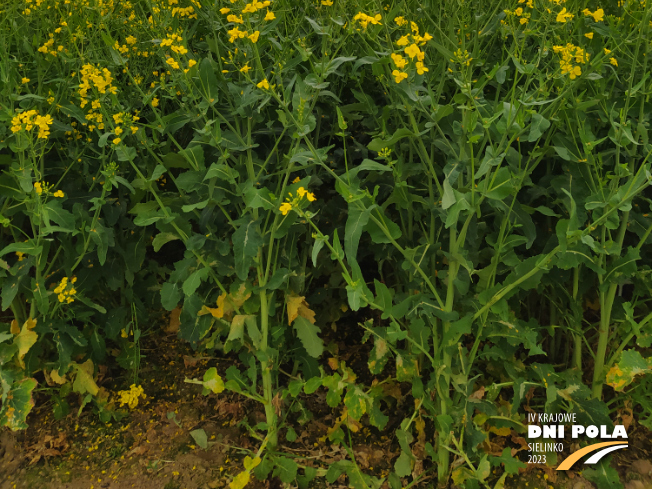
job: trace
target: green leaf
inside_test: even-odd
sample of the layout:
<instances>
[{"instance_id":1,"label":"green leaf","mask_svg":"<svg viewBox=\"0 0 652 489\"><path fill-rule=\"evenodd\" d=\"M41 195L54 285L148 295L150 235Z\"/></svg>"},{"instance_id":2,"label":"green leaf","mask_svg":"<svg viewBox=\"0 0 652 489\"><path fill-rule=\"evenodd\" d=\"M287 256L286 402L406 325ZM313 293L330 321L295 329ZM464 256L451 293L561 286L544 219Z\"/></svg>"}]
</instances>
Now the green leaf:
<instances>
[{"instance_id":1,"label":"green leaf","mask_svg":"<svg viewBox=\"0 0 652 489\"><path fill-rule=\"evenodd\" d=\"M357 264L357 251L362 232L370 217L371 210L375 207L375 205L367 208L361 209L358 208L358 202L354 203L349 203L349 209L348 216L345 227L345 231L344 248L346 252L346 256L349 264Z\"/></svg>"},{"instance_id":2,"label":"green leaf","mask_svg":"<svg viewBox=\"0 0 652 489\"><path fill-rule=\"evenodd\" d=\"M394 144L400 140L405 137L413 136L414 134L412 131L406 128L400 128L390 137L386 139L382 139L378 138L374 139L367 145L368 149L372 151L379 152L385 148L391 148Z\"/></svg>"},{"instance_id":3,"label":"green leaf","mask_svg":"<svg viewBox=\"0 0 652 489\"><path fill-rule=\"evenodd\" d=\"M223 163L213 163L209 168L206 174L203 179L204 181L212 178L216 178L225 181L234 185L236 184L236 180L239 176L238 172L227 165Z\"/></svg>"},{"instance_id":4,"label":"green leaf","mask_svg":"<svg viewBox=\"0 0 652 489\"><path fill-rule=\"evenodd\" d=\"M512 174L508 167L502 167L493 175L486 178L491 178L491 187L485 194L487 198L495 200L502 200L514 191Z\"/></svg>"},{"instance_id":5,"label":"green leaf","mask_svg":"<svg viewBox=\"0 0 652 489\"><path fill-rule=\"evenodd\" d=\"M619 475L617 470L610 466L606 460L603 460L597 467L584 469L581 473L583 477L591 482L595 483L598 488L603 489L622 489L623 485L621 484Z\"/></svg>"},{"instance_id":6,"label":"green leaf","mask_svg":"<svg viewBox=\"0 0 652 489\"><path fill-rule=\"evenodd\" d=\"M374 283L376 291L375 303L378 307L383 313L381 317L383 319L387 319L391 315L392 305L392 297L390 292L388 288L384 283L380 282L376 279L374 279Z\"/></svg>"},{"instance_id":7,"label":"green leaf","mask_svg":"<svg viewBox=\"0 0 652 489\"><path fill-rule=\"evenodd\" d=\"M207 449L208 447L207 435L203 429L198 429L191 431L190 434L196 443L198 445L203 449Z\"/></svg>"},{"instance_id":8,"label":"green leaf","mask_svg":"<svg viewBox=\"0 0 652 489\"><path fill-rule=\"evenodd\" d=\"M137 152L135 148L130 147L123 145L119 145L116 151L117 160L122 162L129 161L133 161L137 156Z\"/></svg>"},{"instance_id":9,"label":"green leaf","mask_svg":"<svg viewBox=\"0 0 652 489\"><path fill-rule=\"evenodd\" d=\"M193 348L195 348L200 339L204 338L210 330L212 322L212 315L208 314L199 316L198 313L203 305L202 299L198 296L193 294L185 297L182 311L180 315L179 336L190 343Z\"/></svg>"},{"instance_id":10,"label":"green leaf","mask_svg":"<svg viewBox=\"0 0 652 489\"><path fill-rule=\"evenodd\" d=\"M369 411L369 420L372 425L382 431L385 427L389 419L389 416L386 416L380 409L380 403L378 399L374 399L371 404L371 408Z\"/></svg>"},{"instance_id":11,"label":"green leaf","mask_svg":"<svg viewBox=\"0 0 652 489\"><path fill-rule=\"evenodd\" d=\"M280 478L282 482L287 483L291 483L296 479L297 475L298 466L296 462L290 458L284 457L275 457L274 460L276 467L274 474Z\"/></svg>"},{"instance_id":12,"label":"green leaf","mask_svg":"<svg viewBox=\"0 0 652 489\"><path fill-rule=\"evenodd\" d=\"M171 241L181 239L177 234L169 232L161 232L155 236L152 242L152 245L155 252L159 251L163 245Z\"/></svg>"},{"instance_id":13,"label":"green leaf","mask_svg":"<svg viewBox=\"0 0 652 489\"><path fill-rule=\"evenodd\" d=\"M452 187L447 177L444 181L443 186L444 193L442 199L442 208L447 209L456 203L455 195Z\"/></svg>"},{"instance_id":14,"label":"green leaf","mask_svg":"<svg viewBox=\"0 0 652 489\"><path fill-rule=\"evenodd\" d=\"M210 269L208 268L202 268L193 272L184 282L182 288L185 295L188 296L193 295L201 283L201 281L205 280L209 273Z\"/></svg>"},{"instance_id":15,"label":"green leaf","mask_svg":"<svg viewBox=\"0 0 652 489\"><path fill-rule=\"evenodd\" d=\"M204 58L199 65L200 89L201 93L205 96L208 102L212 104L217 101L219 90L217 77L216 77L210 58Z\"/></svg>"},{"instance_id":16,"label":"green leaf","mask_svg":"<svg viewBox=\"0 0 652 489\"><path fill-rule=\"evenodd\" d=\"M400 455L396 461L394 465L394 469L399 477L406 477L410 475L412 471L412 465L411 467L412 460L410 456L403 450Z\"/></svg>"},{"instance_id":17,"label":"green leaf","mask_svg":"<svg viewBox=\"0 0 652 489\"><path fill-rule=\"evenodd\" d=\"M500 466L501 463L504 464L506 474L517 474L520 468L525 468L528 466L517 458L511 455L511 448L505 448L502 453L500 457L491 457L491 464L494 466Z\"/></svg>"},{"instance_id":18,"label":"green leaf","mask_svg":"<svg viewBox=\"0 0 652 489\"><path fill-rule=\"evenodd\" d=\"M176 308L179 302L183 296L181 289L177 283L165 282L161 289L161 302L163 306L167 311L171 311Z\"/></svg>"},{"instance_id":19,"label":"green leaf","mask_svg":"<svg viewBox=\"0 0 652 489\"><path fill-rule=\"evenodd\" d=\"M253 220L241 222L240 225L233 235L233 247L235 258L235 262L236 274L241 280L245 280L248 275L250 266L251 266L255 257L257 257L259 247L263 245L263 240L258 231L257 227L259 222Z\"/></svg>"},{"instance_id":20,"label":"green leaf","mask_svg":"<svg viewBox=\"0 0 652 489\"><path fill-rule=\"evenodd\" d=\"M392 171L391 167L381 164L369 159L364 159L361 164L356 167L349 170L348 175L352 178L357 177L358 173L363 170L372 171L376 171L383 172Z\"/></svg>"},{"instance_id":21,"label":"green leaf","mask_svg":"<svg viewBox=\"0 0 652 489\"><path fill-rule=\"evenodd\" d=\"M296 331L298 336L309 355L317 359L322 354L324 349L323 340L318 335L320 329L302 316L298 316L293 322L293 326Z\"/></svg>"},{"instance_id":22,"label":"green leaf","mask_svg":"<svg viewBox=\"0 0 652 489\"><path fill-rule=\"evenodd\" d=\"M75 220L72 213L62 208L61 201L57 199L58 200L51 200L45 203L42 208L42 215L46 228L50 228L50 220L54 221L60 228L58 231L72 232L75 228Z\"/></svg>"},{"instance_id":23,"label":"green leaf","mask_svg":"<svg viewBox=\"0 0 652 489\"><path fill-rule=\"evenodd\" d=\"M319 377L313 377L306 381L306 382L303 388L305 393L309 395L315 392L322 384L322 379Z\"/></svg>"},{"instance_id":24,"label":"green leaf","mask_svg":"<svg viewBox=\"0 0 652 489\"><path fill-rule=\"evenodd\" d=\"M341 460L331 464L325 476L327 482L331 484L335 483L339 476L353 466L352 462L348 460Z\"/></svg>"},{"instance_id":25,"label":"green leaf","mask_svg":"<svg viewBox=\"0 0 652 489\"><path fill-rule=\"evenodd\" d=\"M26 242L12 243L8 245L0 251L0 256L13 252L20 252L24 254L31 255L38 255L42 252L43 248L42 246L36 246L36 241L30 239Z\"/></svg>"},{"instance_id":26,"label":"green leaf","mask_svg":"<svg viewBox=\"0 0 652 489\"><path fill-rule=\"evenodd\" d=\"M297 438L297 436L298 436L296 432L292 427L288 427L288 428L286 432L286 440L290 442L294 442Z\"/></svg>"},{"instance_id":27,"label":"green leaf","mask_svg":"<svg viewBox=\"0 0 652 489\"><path fill-rule=\"evenodd\" d=\"M466 316L450 324L447 330L445 330L443 340L443 345L447 347L456 346L462 335L471 333L471 328L473 320L472 314L467 314Z\"/></svg>"},{"instance_id":28,"label":"green leaf","mask_svg":"<svg viewBox=\"0 0 652 489\"><path fill-rule=\"evenodd\" d=\"M313 266L317 268L317 259L319 252L323 247L325 243L326 240L328 240L328 236L323 236L325 237L317 237L313 246L312 253L311 252Z\"/></svg>"},{"instance_id":29,"label":"green leaf","mask_svg":"<svg viewBox=\"0 0 652 489\"><path fill-rule=\"evenodd\" d=\"M551 122L541 115L536 113L532 116L532 120L530 128L530 132L528 137L528 141L531 142L537 141L550 126Z\"/></svg>"}]
</instances>

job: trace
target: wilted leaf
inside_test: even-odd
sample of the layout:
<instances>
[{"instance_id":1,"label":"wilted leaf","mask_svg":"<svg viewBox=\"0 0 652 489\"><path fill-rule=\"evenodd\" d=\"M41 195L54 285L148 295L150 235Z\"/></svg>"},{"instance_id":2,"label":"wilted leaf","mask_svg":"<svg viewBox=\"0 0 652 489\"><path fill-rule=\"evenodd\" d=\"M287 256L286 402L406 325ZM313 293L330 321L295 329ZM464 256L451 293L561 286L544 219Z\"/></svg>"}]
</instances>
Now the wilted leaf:
<instances>
[{"instance_id":1,"label":"wilted leaf","mask_svg":"<svg viewBox=\"0 0 652 489\"><path fill-rule=\"evenodd\" d=\"M31 330L36 324L36 320L27 320L24 324L21 331L14 339L14 343L18 348L18 359L21 367L25 368L23 361L25 355L36 342L38 338L37 333Z\"/></svg>"},{"instance_id":2,"label":"wilted leaf","mask_svg":"<svg viewBox=\"0 0 652 489\"><path fill-rule=\"evenodd\" d=\"M294 320L299 316L303 317L313 324L315 323L315 312L310 309L308 304L305 300L305 296L300 296L288 295L286 298L287 302L288 320L288 324L291 325Z\"/></svg>"},{"instance_id":3,"label":"wilted leaf","mask_svg":"<svg viewBox=\"0 0 652 489\"><path fill-rule=\"evenodd\" d=\"M608 371L606 380L608 385L621 392L627 385L631 384L637 375L648 373L652 370L652 358L644 359L638 351L632 350L622 351L621 360Z\"/></svg>"},{"instance_id":4,"label":"wilted leaf","mask_svg":"<svg viewBox=\"0 0 652 489\"><path fill-rule=\"evenodd\" d=\"M205 372L203 379L203 384L205 389L217 394L223 391L225 387L224 383L222 379L217 372L216 368L212 367Z\"/></svg>"}]
</instances>

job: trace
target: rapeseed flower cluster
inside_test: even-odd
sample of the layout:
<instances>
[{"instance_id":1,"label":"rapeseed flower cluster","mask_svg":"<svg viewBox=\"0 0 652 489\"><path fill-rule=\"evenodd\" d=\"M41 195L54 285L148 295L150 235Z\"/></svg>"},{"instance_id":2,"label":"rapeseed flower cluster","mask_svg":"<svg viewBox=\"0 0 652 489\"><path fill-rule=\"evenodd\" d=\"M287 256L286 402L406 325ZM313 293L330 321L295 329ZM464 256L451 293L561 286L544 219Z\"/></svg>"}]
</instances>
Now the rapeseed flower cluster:
<instances>
[{"instance_id":1,"label":"rapeseed flower cluster","mask_svg":"<svg viewBox=\"0 0 652 489\"><path fill-rule=\"evenodd\" d=\"M553 51L556 53L561 55L560 65L563 75L569 74L571 80L574 79L582 74L580 64L585 64L589 58L589 54L583 49L568 42L565 46L553 46Z\"/></svg>"},{"instance_id":2,"label":"rapeseed flower cluster","mask_svg":"<svg viewBox=\"0 0 652 489\"><path fill-rule=\"evenodd\" d=\"M60 303L71 303L74 301L73 297L77 292L73 284L78 280L73 276L68 283L68 277L63 277L59 285L54 289L54 293L57 294L58 299Z\"/></svg>"},{"instance_id":3,"label":"rapeseed flower cluster","mask_svg":"<svg viewBox=\"0 0 652 489\"><path fill-rule=\"evenodd\" d=\"M316 196L312 193L308 191L303 187L299 187L297 190L297 195L295 196L291 193L288 194L289 196L284 203L280 206L279 210L283 215L287 215L292 209L298 209L304 197L310 202L314 202L316 200Z\"/></svg>"},{"instance_id":4,"label":"rapeseed flower cluster","mask_svg":"<svg viewBox=\"0 0 652 489\"><path fill-rule=\"evenodd\" d=\"M54 38L54 34L49 33L49 40L47 41L41 46L37 50L37 51L45 54L49 54L56 57L58 53L65 50L64 45L58 45L55 50L54 45L55 43Z\"/></svg>"},{"instance_id":5,"label":"rapeseed flower cluster","mask_svg":"<svg viewBox=\"0 0 652 489\"><path fill-rule=\"evenodd\" d=\"M134 134L140 129L133 124L141 118L136 115L132 115L124 112L120 112L112 115L112 117L116 126L114 132L117 136L121 135L127 128L132 134Z\"/></svg>"},{"instance_id":6,"label":"rapeseed flower cluster","mask_svg":"<svg viewBox=\"0 0 652 489\"><path fill-rule=\"evenodd\" d=\"M403 53L409 57L410 61L414 61L415 68L418 75L422 75L430 70L425 65L424 61L426 53L419 48L434 37L427 33L422 36L419 33L418 25L414 22L410 22L410 33L401 36L396 43L398 46L403 48ZM392 72L395 82L399 83L403 80L408 78L408 73L403 71L408 65L408 61L403 55L396 53L392 53L390 57L395 68ZM400 26L405 26L408 22L402 17L398 17L393 20Z\"/></svg>"},{"instance_id":7,"label":"rapeseed flower cluster","mask_svg":"<svg viewBox=\"0 0 652 489\"><path fill-rule=\"evenodd\" d=\"M118 391L118 395L120 395L120 406L127 404L131 410L132 409L136 408L139 402L140 397L146 398L142 386L137 386L134 384L132 384L129 390Z\"/></svg>"},{"instance_id":8,"label":"rapeseed flower cluster","mask_svg":"<svg viewBox=\"0 0 652 489\"><path fill-rule=\"evenodd\" d=\"M377 14L373 17L368 15L361 12L357 12L359 13L354 16L354 21L358 21L361 27L366 30L369 24L378 25L382 25L381 20L382 19L381 14Z\"/></svg>"},{"instance_id":9,"label":"rapeseed flower cluster","mask_svg":"<svg viewBox=\"0 0 652 489\"><path fill-rule=\"evenodd\" d=\"M38 181L33 184L36 194L39 195L45 193L46 195L50 193L52 186L46 182L38 182ZM66 195L60 190L57 190L51 195L58 198L62 198Z\"/></svg>"},{"instance_id":10,"label":"rapeseed flower cluster","mask_svg":"<svg viewBox=\"0 0 652 489\"><path fill-rule=\"evenodd\" d=\"M225 7L220 10L220 14L227 15L226 22L237 24L244 24L245 20L243 16L245 14L254 14L270 6L271 2L270 0L260 1L254 0L253 2L247 3L238 15L232 12L232 9ZM241 30L237 25L226 32L229 34L229 42L232 43L237 39L241 39L248 38L251 42L255 43L258 41L260 34L260 30L254 30L250 32L246 30ZM264 21L270 21L276 18L273 12L267 10L265 16L261 19Z\"/></svg>"},{"instance_id":11,"label":"rapeseed flower cluster","mask_svg":"<svg viewBox=\"0 0 652 489\"><path fill-rule=\"evenodd\" d=\"M600 22L604 20L604 11L602 8L598 8L595 12L592 13L589 9L584 9L582 12L584 15L588 17L588 16L593 17L594 22Z\"/></svg>"},{"instance_id":12,"label":"rapeseed flower cluster","mask_svg":"<svg viewBox=\"0 0 652 489\"><path fill-rule=\"evenodd\" d=\"M558 14L555 20L559 23L566 23L567 21L568 20L572 20L574 17L574 15L568 12L566 8L564 7Z\"/></svg>"},{"instance_id":13,"label":"rapeseed flower cluster","mask_svg":"<svg viewBox=\"0 0 652 489\"><path fill-rule=\"evenodd\" d=\"M513 17L517 18L521 25L525 25L528 23L532 13L527 11L520 5L525 4L525 8L534 9L533 0L518 0L519 5L515 10L511 11L507 9L504 11L508 18ZM506 23L503 19L500 23L504 24Z\"/></svg>"},{"instance_id":14,"label":"rapeseed flower cluster","mask_svg":"<svg viewBox=\"0 0 652 489\"><path fill-rule=\"evenodd\" d=\"M106 68L101 69L90 64L85 64L82 68L80 73L81 77L81 82L78 89L79 96L82 99L81 104L82 109L88 102L86 99L88 95L88 91L94 86L100 94L104 94L108 92L113 94L117 94L117 88L112 85L113 80L112 73Z\"/></svg>"},{"instance_id":15,"label":"rapeseed flower cluster","mask_svg":"<svg viewBox=\"0 0 652 489\"><path fill-rule=\"evenodd\" d=\"M12 118L11 133L16 133L22 130L30 131L37 126L38 130L37 139L47 139L50 134L50 127L54 121L50 115L41 116L37 110L29 110L17 114Z\"/></svg>"}]
</instances>

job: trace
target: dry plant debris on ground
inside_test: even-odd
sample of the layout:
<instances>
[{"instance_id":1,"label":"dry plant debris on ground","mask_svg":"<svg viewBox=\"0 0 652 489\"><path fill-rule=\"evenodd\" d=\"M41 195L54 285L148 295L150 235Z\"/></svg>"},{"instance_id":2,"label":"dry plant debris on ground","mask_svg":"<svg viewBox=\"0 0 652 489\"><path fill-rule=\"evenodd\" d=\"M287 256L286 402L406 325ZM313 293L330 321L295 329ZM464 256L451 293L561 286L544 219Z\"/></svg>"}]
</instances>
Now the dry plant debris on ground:
<instances>
[{"instance_id":1,"label":"dry plant debris on ground","mask_svg":"<svg viewBox=\"0 0 652 489\"><path fill-rule=\"evenodd\" d=\"M146 396L120 421L103 423L87 409L78 417L75 411L59 421L54 419L51 404L38 404L28 419L29 429L15 434L4 430L0 435L0 489L123 489L212 489L226 487L241 468L246 451L256 449L255 442L241 425L243 421L253 426L264 419L264 414L256 404L230 393L212 394L204 397L196 386L184 382L185 378L200 377L207 368L214 366L221 372L239 360L233 356L214 358L197 354L175 336L175 315L171 314L161 331L143 339L142 352L148 360L138 375ZM331 463L348 458L346 447L329 444L326 434L338 417L325 403L325 396L318 397L309 407L317 416L304 426L292 422L298 437L291 443L284 440L283 450L305 458L306 465L327 469ZM353 451L356 461L365 472L386 476L399 452L391 437L365 425L353 438ZM637 429L629 433L633 450L620 454L615 461L626 489L652 489L652 448L647 430ZM507 481L506 486L516 489L590 489L596 487L576 472L561 473L547 467L531 465L523 472ZM346 360L362 378L369 375L362 352L347 349L345 339L339 344L331 344L339 360ZM104 372L102 387L116 392L130 383L122 371ZM260 481L252 480L248 487L259 489L293 487L276 480ZM520 443L512 437L496 436L486 449L501 451L507 442ZM329 485L323 478L318 478L311 487L347 488L346 476L342 475L336 484ZM206 434L208 449L201 449L190 434L201 428ZM417 487L433 487L436 483L432 477L427 477ZM400 405L403 395L396 385L393 394ZM334 356L329 363L338 363Z\"/></svg>"}]
</instances>

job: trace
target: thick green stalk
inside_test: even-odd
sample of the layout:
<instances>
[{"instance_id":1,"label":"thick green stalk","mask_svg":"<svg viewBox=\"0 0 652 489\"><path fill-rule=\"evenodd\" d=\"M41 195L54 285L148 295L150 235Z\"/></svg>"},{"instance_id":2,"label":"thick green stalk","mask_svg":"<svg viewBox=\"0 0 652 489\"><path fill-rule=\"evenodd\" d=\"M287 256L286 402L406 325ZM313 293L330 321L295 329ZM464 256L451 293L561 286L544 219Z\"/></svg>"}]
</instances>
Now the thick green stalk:
<instances>
[{"instance_id":1,"label":"thick green stalk","mask_svg":"<svg viewBox=\"0 0 652 489\"><path fill-rule=\"evenodd\" d=\"M576 330L573 337L574 341L573 360L573 367L581 371L582 369L582 336L581 332L582 326L582 317L578 318L575 318L578 322L574 325ZM574 303L577 301L577 297L579 286L579 273L580 265L574 269L573 284L572 299Z\"/></svg>"},{"instance_id":2,"label":"thick green stalk","mask_svg":"<svg viewBox=\"0 0 652 489\"><path fill-rule=\"evenodd\" d=\"M277 418L274 407L272 403L273 395L271 365L268 360L261 360L261 371L263 386L263 392L266 420L268 427L268 447L273 451L276 447L278 442L277 427ZM267 350L269 333L269 320L268 305L266 291L264 290L259 293L261 308L261 333L262 337L260 347L260 352L264 354Z\"/></svg>"},{"instance_id":3,"label":"thick green stalk","mask_svg":"<svg viewBox=\"0 0 652 489\"><path fill-rule=\"evenodd\" d=\"M450 243L449 247L451 254L447 278L447 292L444 310L447 313L452 312L455 292L454 281L456 277L459 266L458 262L452 258L457 251L457 239L456 226L452 226L450 232ZM438 479L440 483L446 482L448 477L450 454L446 444L447 433L439 433L438 442ZM444 374L444 385L441 393L442 397L440 404L440 414L446 416L450 397L450 374ZM452 358L450 352L444 351L442 356L443 360L443 365L451 367ZM449 330L451 325L450 321L443 322L443 337Z\"/></svg>"},{"instance_id":4,"label":"thick green stalk","mask_svg":"<svg viewBox=\"0 0 652 489\"><path fill-rule=\"evenodd\" d=\"M604 368L610 330L611 314L614 300L618 285L617 283L611 283L606 293L600 293L600 321L598 345L595 359L592 386L592 397L599 399L602 397L602 389L605 381ZM629 210L623 213L618 236L617 237L618 248L622 250L622 245L627 228L629 217Z\"/></svg>"}]
</instances>

